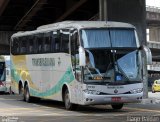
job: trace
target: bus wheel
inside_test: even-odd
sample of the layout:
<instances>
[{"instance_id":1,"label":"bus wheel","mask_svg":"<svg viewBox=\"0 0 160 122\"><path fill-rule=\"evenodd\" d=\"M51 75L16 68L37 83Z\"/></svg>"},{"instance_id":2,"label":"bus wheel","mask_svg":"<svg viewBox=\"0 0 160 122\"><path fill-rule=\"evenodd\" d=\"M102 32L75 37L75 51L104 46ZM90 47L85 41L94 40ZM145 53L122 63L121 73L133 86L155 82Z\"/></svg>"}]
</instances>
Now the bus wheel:
<instances>
[{"instance_id":1,"label":"bus wheel","mask_svg":"<svg viewBox=\"0 0 160 122\"><path fill-rule=\"evenodd\" d=\"M31 97L29 91L28 85L26 85L24 89L24 100L27 102L31 102Z\"/></svg>"},{"instance_id":2,"label":"bus wheel","mask_svg":"<svg viewBox=\"0 0 160 122\"><path fill-rule=\"evenodd\" d=\"M24 95L24 91L22 85L20 85L19 90L19 94L22 98ZM24 98L23 99L24 101Z\"/></svg>"},{"instance_id":3,"label":"bus wheel","mask_svg":"<svg viewBox=\"0 0 160 122\"><path fill-rule=\"evenodd\" d=\"M118 110L118 109L122 109L123 105L124 104L112 104L112 106L111 104L112 108Z\"/></svg>"},{"instance_id":4,"label":"bus wheel","mask_svg":"<svg viewBox=\"0 0 160 122\"><path fill-rule=\"evenodd\" d=\"M68 110L75 110L77 107L77 105L71 103L70 101L69 92L67 88L65 91L64 98L65 108Z\"/></svg>"},{"instance_id":5,"label":"bus wheel","mask_svg":"<svg viewBox=\"0 0 160 122\"><path fill-rule=\"evenodd\" d=\"M11 88L10 86L9 91L9 93L10 95L14 94L14 93Z\"/></svg>"}]
</instances>

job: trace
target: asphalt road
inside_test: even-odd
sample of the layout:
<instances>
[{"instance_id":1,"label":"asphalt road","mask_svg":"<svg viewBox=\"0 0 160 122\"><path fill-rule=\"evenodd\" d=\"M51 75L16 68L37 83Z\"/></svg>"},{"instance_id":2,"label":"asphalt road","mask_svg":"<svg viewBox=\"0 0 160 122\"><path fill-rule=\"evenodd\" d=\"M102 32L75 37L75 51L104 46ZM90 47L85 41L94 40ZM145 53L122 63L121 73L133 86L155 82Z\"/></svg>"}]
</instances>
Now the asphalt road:
<instances>
[{"instance_id":1,"label":"asphalt road","mask_svg":"<svg viewBox=\"0 0 160 122\"><path fill-rule=\"evenodd\" d=\"M59 102L52 101L46 100L40 100L39 102L33 103L26 103L22 101L20 97L16 95L0 95L0 122L160 122L160 103L156 103L152 104L153 103L139 104L131 104L125 105L123 109L121 110L114 110L109 106L105 105L101 106L81 106L75 111L69 111L65 110L63 103ZM160 96L160 93L157 93L158 96Z\"/></svg>"}]
</instances>

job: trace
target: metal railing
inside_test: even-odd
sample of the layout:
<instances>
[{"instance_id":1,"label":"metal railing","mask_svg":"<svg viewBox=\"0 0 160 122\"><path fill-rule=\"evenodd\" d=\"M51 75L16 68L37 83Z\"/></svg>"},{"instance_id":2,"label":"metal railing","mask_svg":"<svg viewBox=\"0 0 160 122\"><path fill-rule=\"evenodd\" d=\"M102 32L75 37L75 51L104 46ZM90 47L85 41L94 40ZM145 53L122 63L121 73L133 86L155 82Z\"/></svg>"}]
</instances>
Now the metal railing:
<instances>
[{"instance_id":1,"label":"metal railing","mask_svg":"<svg viewBox=\"0 0 160 122\"><path fill-rule=\"evenodd\" d=\"M147 44L149 48L160 49L160 42L152 41L148 41Z\"/></svg>"},{"instance_id":2,"label":"metal railing","mask_svg":"<svg viewBox=\"0 0 160 122\"><path fill-rule=\"evenodd\" d=\"M151 12L160 13L160 7L150 6L146 6L146 10L147 12Z\"/></svg>"}]
</instances>

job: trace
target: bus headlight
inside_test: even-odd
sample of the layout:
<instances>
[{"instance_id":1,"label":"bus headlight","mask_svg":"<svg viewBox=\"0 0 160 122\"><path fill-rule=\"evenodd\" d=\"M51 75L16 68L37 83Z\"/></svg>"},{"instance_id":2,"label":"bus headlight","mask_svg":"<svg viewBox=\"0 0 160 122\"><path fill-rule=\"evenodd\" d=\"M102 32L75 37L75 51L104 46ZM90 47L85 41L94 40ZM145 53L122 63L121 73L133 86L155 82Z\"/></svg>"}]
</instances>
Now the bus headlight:
<instances>
[{"instance_id":1,"label":"bus headlight","mask_svg":"<svg viewBox=\"0 0 160 122\"><path fill-rule=\"evenodd\" d=\"M99 95L101 93L99 91L93 90L84 90L84 92L88 94Z\"/></svg>"},{"instance_id":2,"label":"bus headlight","mask_svg":"<svg viewBox=\"0 0 160 122\"><path fill-rule=\"evenodd\" d=\"M134 89L129 92L132 94L140 93L144 90L141 88L137 88L139 89Z\"/></svg>"}]
</instances>

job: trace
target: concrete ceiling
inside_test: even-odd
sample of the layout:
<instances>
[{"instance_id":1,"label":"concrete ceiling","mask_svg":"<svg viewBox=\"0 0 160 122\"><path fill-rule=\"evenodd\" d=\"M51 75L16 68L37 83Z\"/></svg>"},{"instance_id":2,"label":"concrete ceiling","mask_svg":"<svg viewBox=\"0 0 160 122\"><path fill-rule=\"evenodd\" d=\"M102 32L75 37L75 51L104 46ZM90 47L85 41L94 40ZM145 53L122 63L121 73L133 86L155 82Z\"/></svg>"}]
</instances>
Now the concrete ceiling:
<instances>
[{"instance_id":1,"label":"concrete ceiling","mask_svg":"<svg viewBox=\"0 0 160 122\"><path fill-rule=\"evenodd\" d=\"M2 14L9 2L9 0L0 0L0 17Z\"/></svg>"},{"instance_id":2,"label":"concrete ceiling","mask_svg":"<svg viewBox=\"0 0 160 122\"><path fill-rule=\"evenodd\" d=\"M0 0L0 32L1 30L3 31L7 30L12 31L26 30L30 30L34 29L38 26L45 24L53 23L58 21L69 20L88 20L98 13L98 5L99 1L97 0Z\"/></svg>"},{"instance_id":3,"label":"concrete ceiling","mask_svg":"<svg viewBox=\"0 0 160 122\"><path fill-rule=\"evenodd\" d=\"M88 20L97 15L99 8L99 0L0 0L0 31L12 31L27 30L31 30L36 28L36 27L41 25L53 23L58 21L69 20ZM159 25L160 27L160 13L155 12L155 9L154 11L150 11L150 9L147 9L147 15L146 13L148 27L149 26L155 26Z\"/></svg>"},{"instance_id":4,"label":"concrete ceiling","mask_svg":"<svg viewBox=\"0 0 160 122\"><path fill-rule=\"evenodd\" d=\"M41 25L53 23L58 21L69 20L85 20L98 19L99 15L98 16L99 8L99 0L0 0L0 31L16 31L31 30L35 29L39 26ZM155 27L158 23L160 26L160 13L159 13L147 11L147 24L153 26L153 24L156 24ZM1 44L0 47L5 49L7 49L3 47L5 46ZM152 17L153 15L155 19L151 19ZM158 54L154 56L157 57ZM113 0L109 0L107 1L111 1ZM112 12L109 13L113 14ZM152 51L156 52L155 50ZM116 1L114 4L116 3L117 5ZM119 7L118 4L117 7ZM159 17L158 18L158 19L155 18Z\"/></svg>"}]
</instances>

